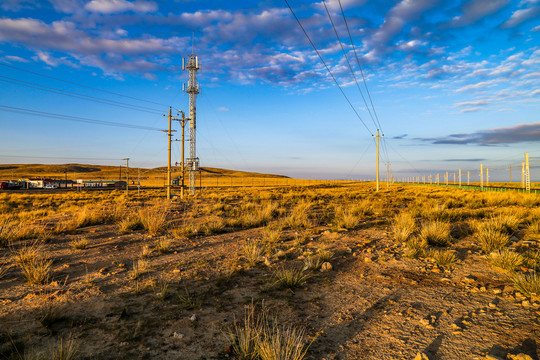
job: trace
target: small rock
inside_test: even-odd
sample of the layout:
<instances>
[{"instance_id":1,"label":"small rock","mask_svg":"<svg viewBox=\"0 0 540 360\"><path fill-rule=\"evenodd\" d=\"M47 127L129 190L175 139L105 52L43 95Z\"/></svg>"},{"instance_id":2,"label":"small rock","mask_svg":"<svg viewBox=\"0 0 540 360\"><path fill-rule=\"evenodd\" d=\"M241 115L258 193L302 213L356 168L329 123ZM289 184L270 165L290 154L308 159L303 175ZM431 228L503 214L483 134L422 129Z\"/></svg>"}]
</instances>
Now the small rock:
<instances>
[{"instance_id":1,"label":"small rock","mask_svg":"<svg viewBox=\"0 0 540 360\"><path fill-rule=\"evenodd\" d=\"M99 271L99 273L103 274L104 273L108 272L109 271L107 267L103 267L105 268L101 268Z\"/></svg>"},{"instance_id":2,"label":"small rock","mask_svg":"<svg viewBox=\"0 0 540 360\"><path fill-rule=\"evenodd\" d=\"M503 291L499 288L495 288L494 290L493 288L493 293L496 295L503 293L501 292Z\"/></svg>"},{"instance_id":3,"label":"small rock","mask_svg":"<svg viewBox=\"0 0 540 360\"><path fill-rule=\"evenodd\" d=\"M180 339L184 338L185 335L179 332L174 332L172 336L173 338Z\"/></svg>"},{"instance_id":4,"label":"small rock","mask_svg":"<svg viewBox=\"0 0 540 360\"><path fill-rule=\"evenodd\" d=\"M365 257L364 260L365 263L368 263L372 261L370 257Z\"/></svg>"},{"instance_id":5,"label":"small rock","mask_svg":"<svg viewBox=\"0 0 540 360\"><path fill-rule=\"evenodd\" d=\"M502 360L501 358L491 355L490 356L489 354L485 356L485 359L490 360Z\"/></svg>"},{"instance_id":6,"label":"small rock","mask_svg":"<svg viewBox=\"0 0 540 360\"><path fill-rule=\"evenodd\" d=\"M272 261L267 257L264 257L264 264L269 267L272 265Z\"/></svg>"},{"instance_id":7,"label":"small rock","mask_svg":"<svg viewBox=\"0 0 540 360\"><path fill-rule=\"evenodd\" d=\"M333 267L332 266L329 262L324 262L321 266L321 267L320 271L323 272L331 271Z\"/></svg>"},{"instance_id":8,"label":"small rock","mask_svg":"<svg viewBox=\"0 0 540 360\"><path fill-rule=\"evenodd\" d=\"M469 275L467 276L462 279L463 282L468 283L470 284L475 282L476 279L477 278L471 275Z\"/></svg>"},{"instance_id":9,"label":"small rock","mask_svg":"<svg viewBox=\"0 0 540 360\"><path fill-rule=\"evenodd\" d=\"M530 356L526 354L522 353L521 353L517 355L508 354L507 357L508 359L515 360L532 360L534 359Z\"/></svg>"},{"instance_id":10,"label":"small rock","mask_svg":"<svg viewBox=\"0 0 540 360\"><path fill-rule=\"evenodd\" d=\"M422 353L418 353L415 357L414 360L429 360L429 359L426 354Z\"/></svg>"},{"instance_id":11,"label":"small rock","mask_svg":"<svg viewBox=\"0 0 540 360\"><path fill-rule=\"evenodd\" d=\"M456 330L452 332L454 335L460 335L464 332L460 330Z\"/></svg>"},{"instance_id":12,"label":"small rock","mask_svg":"<svg viewBox=\"0 0 540 360\"><path fill-rule=\"evenodd\" d=\"M196 314L194 314L189 318L191 322L195 322L197 319L197 318Z\"/></svg>"},{"instance_id":13,"label":"small rock","mask_svg":"<svg viewBox=\"0 0 540 360\"><path fill-rule=\"evenodd\" d=\"M528 307L530 306L530 302L527 300L523 300L525 301L522 301L521 305L524 307Z\"/></svg>"}]
</instances>

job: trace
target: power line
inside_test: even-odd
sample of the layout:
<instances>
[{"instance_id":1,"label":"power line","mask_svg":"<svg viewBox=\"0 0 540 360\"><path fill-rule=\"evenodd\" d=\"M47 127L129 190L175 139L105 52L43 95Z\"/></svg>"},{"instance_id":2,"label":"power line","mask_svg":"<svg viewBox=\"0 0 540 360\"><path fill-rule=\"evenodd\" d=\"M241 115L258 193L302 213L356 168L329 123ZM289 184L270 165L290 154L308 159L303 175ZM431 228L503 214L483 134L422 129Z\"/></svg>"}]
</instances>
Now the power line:
<instances>
[{"instance_id":1,"label":"power line","mask_svg":"<svg viewBox=\"0 0 540 360\"><path fill-rule=\"evenodd\" d=\"M45 112L22 108L8 106L4 105L0 105L0 111L4 111L42 117L53 118L62 120L78 122L109 126L114 126L119 127L136 129L143 130L147 130L160 131L160 129L143 126L108 121L98 120L75 116L67 115Z\"/></svg>"},{"instance_id":2,"label":"power line","mask_svg":"<svg viewBox=\"0 0 540 360\"><path fill-rule=\"evenodd\" d=\"M323 0L323 4L325 8L326 12L331 24L339 44L345 57L347 63L351 73L365 105L372 120L376 128L378 126L372 114L368 104L367 103L363 93L359 86L358 81L350 63L350 62L343 46L343 44L339 36L336 28L329 11L327 6L325 0Z\"/></svg>"},{"instance_id":3,"label":"power line","mask_svg":"<svg viewBox=\"0 0 540 360\"><path fill-rule=\"evenodd\" d=\"M47 159L76 160L109 160L113 161L122 160L124 159L104 158L88 158L84 157L80 158L76 157L62 157L42 156L32 156L14 155L10 155L0 154L0 157L17 158L27 158L34 159L32 158Z\"/></svg>"},{"instance_id":4,"label":"power line","mask_svg":"<svg viewBox=\"0 0 540 360\"><path fill-rule=\"evenodd\" d=\"M65 80L58 78L42 74L10 65L2 63L0 65L35 75L55 80L74 85L110 94L139 101L155 104L155 105L168 106L168 105L156 102L135 97L129 96L114 92L93 87L70 81Z\"/></svg>"},{"instance_id":5,"label":"power line","mask_svg":"<svg viewBox=\"0 0 540 360\"><path fill-rule=\"evenodd\" d=\"M360 116L355 108L339 84L326 63L322 57L309 36L296 15L293 10L289 4L287 0L284 0L291 12L294 17L301 28L306 37L322 62L330 75L347 101L354 112L368 132L372 135L374 134L371 131Z\"/></svg>"},{"instance_id":6,"label":"power line","mask_svg":"<svg viewBox=\"0 0 540 360\"><path fill-rule=\"evenodd\" d=\"M161 114L160 110L120 102L91 96L68 91L56 88L46 86L30 82L20 80L3 76L0 76L0 81L11 83L16 85L23 86L53 93L71 97L77 98L88 101L129 109L144 112L155 114Z\"/></svg>"},{"instance_id":7,"label":"power line","mask_svg":"<svg viewBox=\"0 0 540 360\"><path fill-rule=\"evenodd\" d=\"M366 83L362 68L360 64L356 50L348 25L341 2L340 0L338 0L338 1L347 31L354 51L358 66L360 70L366 91L370 100L375 117L384 136L384 132L378 118L369 90Z\"/></svg>"}]
</instances>

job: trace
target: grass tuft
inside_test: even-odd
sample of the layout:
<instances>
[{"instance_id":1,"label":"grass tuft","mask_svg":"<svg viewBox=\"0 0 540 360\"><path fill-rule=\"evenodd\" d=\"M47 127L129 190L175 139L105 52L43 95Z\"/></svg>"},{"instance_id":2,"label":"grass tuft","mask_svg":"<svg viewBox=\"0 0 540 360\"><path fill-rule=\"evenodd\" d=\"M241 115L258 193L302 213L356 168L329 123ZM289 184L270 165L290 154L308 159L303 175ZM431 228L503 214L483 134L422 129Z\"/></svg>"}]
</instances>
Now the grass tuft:
<instances>
[{"instance_id":1,"label":"grass tuft","mask_svg":"<svg viewBox=\"0 0 540 360\"><path fill-rule=\"evenodd\" d=\"M78 240L72 240L74 241L70 242L70 246L74 249L79 250L84 250L87 248L89 241L88 243L88 239L84 238L82 238Z\"/></svg>"},{"instance_id":2,"label":"grass tuft","mask_svg":"<svg viewBox=\"0 0 540 360\"><path fill-rule=\"evenodd\" d=\"M479 231L477 235L480 247L481 247L484 253L488 254L495 250L500 250L504 248L510 241L509 236L496 229L491 226L487 225L488 226L481 226Z\"/></svg>"},{"instance_id":3,"label":"grass tuft","mask_svg":"<svg viewBox=\"0 0 540 360\"><path fill-rule=\"evenodd\" d=\"M138 213L140 221L143 227L148 233L153 236L163 233L166 229L167 222L166 219L168 211L168 206L164 204L159 204L149 207L141 208Z\"/></svg>"},{"instance_id":4,"label":"grass tuft","mask_svg":"<svg viewBox=\"0 0 540 360\"><path fill-rule=\"evenodd\" d=\"M392 225L392 232L396 241L401 243L406 242L416 229L415 220L411 213L405 212L401 212L394 217L394 221Z\"/></svg>"},{"instance_id":5,"label":"grass tuft","mask_svg":"<svg viewBox=\"0 0 540 360\"><path fill-rule=\"evenodd\" d=\"M407 257L414 258L418 258L424 256L426 250L428 246L427 242L423 239L417 238L418 237L414 237L410 239L405 243L404 255Z\"/></svg>"},{"instance_id":6,"label":"grass tuft","mask_svg":"<svg viewBox=\"0 0 540 360\"><path fill-rule=\"evenodd\" d=\"M169 253L171 250L171 240L170 240L166 238L162 238L157 241L155 248L159 253L164 254Z\"/></svg>"},{"instance_id":7,"label":"grass tuft","mask_svg":"<svg viewBox=\"0 0 540 360\"><path fill-rule=\"evenodd\" d=\"M450 223L442 221L429 221L431 222L424 223L420 232L419 238L424 241L429 245L438 246L445 246L449 245L451 240L450 231Z\"/></svg>"},{"instance_id":8,"label":"grass tuft","mask_svg":"<svg viewBox=\"0 0 540 360\"><path fill-rule=\"evenodd\" d=\"M434 261L437 265L442 266L451 267L455 265L456 259L456 258L453 251L437 250L434 249L427 252L426 255L434 260Z\"/></svg>"},{"instance_id":9,"label":"grass tuft","mask_svg":"<svg viewBox=\"0 0 540 360\"><path fill-rule=\"evenodd\" d=\"M291 289L302 286L310 277L310 275L306 273L303 268L279 268L273 275L273 285L278 288L289 288Z\"/></svg>"},{"instance_id":10,"label":"grass tuft","mask_svg":"<svg viewBox=\"0 0 540 360\"><path fill-rule=\"evenodd\" d=\"M488 257L494 266L504 269L508 271L513 271L517 267L523 265L525 262L525 258L520 254L513 251L508 250L497 250L490 253Z\"/></svg>"},{"instance_id":11,"label":"grass tuft","mask_svg":"<svg viewBox=\"0 0 540 360\"><path fill-rule=\"evenodd\" d=\"M141 259L139 259L135 261L134 260L132 269L129 273L129 277L134 280L137 279L144 274L149 271L149 264L147 260Z\"/></svg>"},{"instance_id":12,"label":"grass tuft","mask_svg":"<svg viewBox=\"0 0 540 360\"><path fill-rule=\"evenodd\" d=\"M244 245L243 250L243 254L245 259L249 266L255 266L259 262L265 251L265 247L264 244L257 240L248 240Z\"/></svg>"},{"instance_id":13,"label":"grass tuft","mask_svg":"<svg viewBox=\"0 0 540 360\"><path fill-rule=\"evenodd\" d=\"M539 278L536 272L531 274L516 274L510 278L517 289L524 295L531 298L538 298L540 295L540 276Z\"/></svg>"}]
</instances>

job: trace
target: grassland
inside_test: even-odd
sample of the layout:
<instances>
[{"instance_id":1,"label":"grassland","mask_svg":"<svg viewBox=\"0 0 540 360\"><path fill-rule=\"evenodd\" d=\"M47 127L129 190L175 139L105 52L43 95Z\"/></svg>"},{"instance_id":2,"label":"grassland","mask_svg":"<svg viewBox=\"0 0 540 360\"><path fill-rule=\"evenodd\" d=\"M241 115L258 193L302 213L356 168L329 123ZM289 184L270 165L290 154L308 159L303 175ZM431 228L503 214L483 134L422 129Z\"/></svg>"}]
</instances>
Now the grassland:
<instances>
[{"instance_id":1,"label":"grassland","mask_svg":"<svg viewBox=\"0 0 540 360\"><path fill-rule=\"evenodd\" d=\"M540 196L518 193L489 193L440 187L396 185L389 190L373 192L373 184L331 183L305 186L276 186L205 189L194 197L165 201L161 190L144 190L127 198L123 191L38 194L0 193L0 359L60 359L58 352L80 359L362 359L465 359L504 358L525 354L537 360L540 328L540 281L537 272L540 261Z\"/></svg>"}]
</instances>

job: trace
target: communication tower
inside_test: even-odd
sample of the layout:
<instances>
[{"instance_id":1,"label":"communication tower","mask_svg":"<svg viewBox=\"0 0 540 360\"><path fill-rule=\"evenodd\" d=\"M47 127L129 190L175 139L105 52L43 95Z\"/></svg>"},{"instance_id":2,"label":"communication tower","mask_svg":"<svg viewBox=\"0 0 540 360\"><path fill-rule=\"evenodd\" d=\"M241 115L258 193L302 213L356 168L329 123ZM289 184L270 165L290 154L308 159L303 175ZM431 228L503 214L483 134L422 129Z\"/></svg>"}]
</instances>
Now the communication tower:
<instances>
[{"instance_id":1,"label":"communication tower","mask_svg":"<svg viewBox=\"0 0 540 360\"><path fill-rule=\"evenodd\" d=\"M192 53L187 60L183 57L182 62L182 67L185 72L186 68L189 72L189 78L187 86L183 86L184 90L189 96L189 157L186 162L186 166L189 174L189 190L191 194L195 194L196 178L196 174L199 169L199 160L196 156L196 98L199 92L199 85L196 79L197 72L199 69L198 57Z\"/></svg>"}]
</instances>

